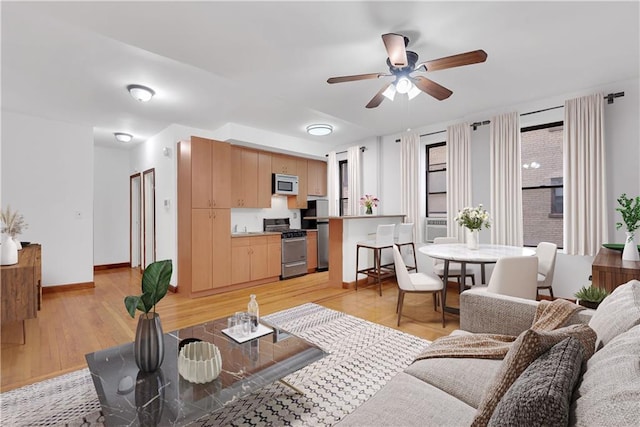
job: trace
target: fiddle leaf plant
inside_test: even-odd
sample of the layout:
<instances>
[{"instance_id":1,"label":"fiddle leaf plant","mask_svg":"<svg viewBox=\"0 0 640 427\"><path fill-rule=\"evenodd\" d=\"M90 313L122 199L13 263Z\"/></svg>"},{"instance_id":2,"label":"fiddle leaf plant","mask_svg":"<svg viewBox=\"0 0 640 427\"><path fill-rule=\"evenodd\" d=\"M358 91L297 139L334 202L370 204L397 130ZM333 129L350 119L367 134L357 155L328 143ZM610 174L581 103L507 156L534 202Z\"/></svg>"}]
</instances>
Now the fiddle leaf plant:
<instances>
[{"instance_id":1,"label":"fiddle leaf plant","mask_svg":"<svg viewBox=\"0 0 640 427\"><path fill-rule=\"evenodd\" d=\"M155 314L155 306L167 293L172 273L172 260L164 260L151 263L144 271L142 281L142 294L139 296L125 296L124 301L125 307L132 318L134 318L136 310L140 310L147 315L151 310Z\"/></svg>"}]
</instances>

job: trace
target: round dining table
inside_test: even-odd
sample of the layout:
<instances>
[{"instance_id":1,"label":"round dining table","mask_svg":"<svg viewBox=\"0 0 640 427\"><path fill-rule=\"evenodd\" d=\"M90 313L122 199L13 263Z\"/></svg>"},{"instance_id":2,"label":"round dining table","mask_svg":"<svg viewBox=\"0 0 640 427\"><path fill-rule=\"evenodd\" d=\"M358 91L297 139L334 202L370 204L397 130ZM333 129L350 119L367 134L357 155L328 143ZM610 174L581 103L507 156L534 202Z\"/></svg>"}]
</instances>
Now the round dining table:
<instances>
[{"instance_id":1,"label":"round dining table","mask_svg":"<svg viewBox=\"0 0 640 427\"><path fill-rule=\"evenodd\" d=\"M481 283L486 285L485 272L485 265L496 263L501 257L526 256L530 256L535 255L535 250L532 248L501 245L485 244L480 244L478 249L469 249L465 243L455 243L451 244L432 244L420 247L418 251L432 258L440 259L444 261L444 274L443 281L446 287L448 281L449 266L450 262L456 262L461 264L461 275L459 285L460 294L464 289L466 281L466 264L480 264L481 268ZM458 309L454 307L448 307L443 303L446 311L455 313L459 313Z\"/></svg>"}]
</instances>

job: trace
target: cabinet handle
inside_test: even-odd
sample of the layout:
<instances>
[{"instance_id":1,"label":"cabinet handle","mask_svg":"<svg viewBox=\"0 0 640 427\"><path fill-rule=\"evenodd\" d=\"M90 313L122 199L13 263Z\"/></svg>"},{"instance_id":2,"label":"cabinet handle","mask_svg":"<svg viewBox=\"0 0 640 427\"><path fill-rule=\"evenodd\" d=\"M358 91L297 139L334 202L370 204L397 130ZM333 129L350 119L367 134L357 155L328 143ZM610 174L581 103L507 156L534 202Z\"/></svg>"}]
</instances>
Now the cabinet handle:
<instances>
[{"instance_id":1,"label":"cabinet handle","mask_svg":"<svg viewBox=\"0 0 640 427\"><path fill-rule=\"evenodd\" d=\"M212 213L210 210L209 215L210 220L212 217Z\"/></svg>"},{"instance_id":2,"label":"cabinet handle","mask_svg":"<svg viewBox=\"0 0 640 427\"><path fill-rule=\"evenodd\" d=\"M216 205L216 202L214 198L213 203L213 207L217 206Z\"/></svg>"},{"instance_id":3,"label":"cabinet handle","mask_svg":"<svg viewBox=\"0 0 640 427\"><path fill-rule=\"evenodd\" d=\"M212 207L212 202L210 198L208 201L208 206L211 207Z\"/></svg>"}]
</instances>

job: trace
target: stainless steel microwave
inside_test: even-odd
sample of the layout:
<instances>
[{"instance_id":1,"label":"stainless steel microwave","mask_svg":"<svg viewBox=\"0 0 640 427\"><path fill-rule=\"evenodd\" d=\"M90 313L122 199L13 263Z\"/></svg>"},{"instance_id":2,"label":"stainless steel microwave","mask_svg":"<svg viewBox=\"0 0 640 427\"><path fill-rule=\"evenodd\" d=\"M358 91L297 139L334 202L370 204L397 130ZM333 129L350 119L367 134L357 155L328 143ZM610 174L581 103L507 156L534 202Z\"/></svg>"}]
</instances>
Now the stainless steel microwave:
<instances>
[{"instance_id":1,"label":"stainless steel microwave","mask_svg":"<svg viewBox=\"0 0 640 427\"><path fill-rule=\"evenodd\" d=\"M273 194L284 195L298 195L298 176L279 174L272 174L272 190Z\"/></svg>"}]
</instances>

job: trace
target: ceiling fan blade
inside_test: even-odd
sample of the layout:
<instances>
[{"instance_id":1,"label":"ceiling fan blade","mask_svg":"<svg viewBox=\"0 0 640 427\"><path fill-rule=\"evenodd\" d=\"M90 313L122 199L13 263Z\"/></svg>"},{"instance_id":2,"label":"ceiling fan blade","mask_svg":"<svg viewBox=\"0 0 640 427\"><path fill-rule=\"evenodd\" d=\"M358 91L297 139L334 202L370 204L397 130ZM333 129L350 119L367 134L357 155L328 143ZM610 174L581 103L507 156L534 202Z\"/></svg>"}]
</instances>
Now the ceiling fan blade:
<instances>
[{"instance_id":1,"label":"ceiling fan blade","mask_svg":"<svg viewBox=\"0 0 640 427\"><path fill-rule=\"evenodd\" d=\"M411 78L413 83L421 90L426 93L439 100L443 100L449 97L453 92L446 88L431 80L421 76Z\"/></svg>"},{"instance_id":2,"label":"ceiling fan blade","mask_svg":"<svg viewBox=\"0 0 640 427\"><path fill-rule=\"evenodd\" d=\"M482 50L477 50L468 52L425 62L418 64L415 68L416 71L423 66L427 71L435 71L483 62L486 60L487 56L486 52Z\"/></svg>"},{"instance_id":3,"label":"ceiling fan blade","mask_svg":"<svg viewBox=\"0 0 640 427\"><path fill-rule=\"evenodd\" d=\"M336 77L332 77L327 80L327 83L333 84L334 83L338 83L345 82L362 80L371 79L375 79L381 77L387 76L390 74L378 73L372 73L368 74L364 74L347 76Z\"/></svg>"},{"instance_id":4,"label":"ceiling fan blade","mask_svg":"<svg viewBox=\"0 0 640 427\"><path fill-rule=\"evenodd\" d=\"M390 61L392 66L399 68L406 67L408 64L405 45L405 37L401 35L392 33L387 34L381 35Z\"/></svg>"},{"instance_id":5,"label":"ceiling fan blade","mask_svg":"<svg viewBox=\"0 0 640 427\"><path fill-rule=\"evenodd\" d=\"M379 106L384 99L385 98L383 94L384 91L393 83L390 83L384 86L383 86L381 90L372 98L366 106L366 108L375 108Z\"/></svg>"}]
</instances>

